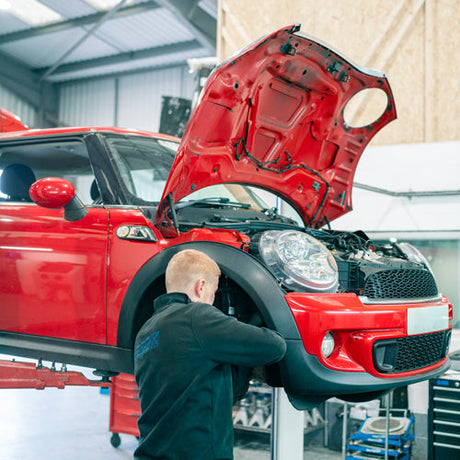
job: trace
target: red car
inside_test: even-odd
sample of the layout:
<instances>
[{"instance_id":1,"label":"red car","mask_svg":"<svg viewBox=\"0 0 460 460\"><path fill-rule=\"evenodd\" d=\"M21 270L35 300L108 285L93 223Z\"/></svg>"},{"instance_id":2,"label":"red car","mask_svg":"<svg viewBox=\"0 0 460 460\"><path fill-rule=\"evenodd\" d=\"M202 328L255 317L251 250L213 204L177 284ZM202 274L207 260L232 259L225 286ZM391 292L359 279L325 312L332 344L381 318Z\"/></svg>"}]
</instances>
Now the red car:
<instances>
[{"instance_id":1,"label":"red car","mask_svg":"<svg viewBox=\"0 0 460 460\"><path fill-rule=\"evenodd\" d=\"M430 378L447 370L453 308L437 288L430 266L418 250L406 243L375 244L361 231L333 231L328 223L351 210L352 181L358 160L372 136L396 117L394 99L384 74L358 67L324 44L299 33L298 27L287 27L261 39L217 68L208 80L181 142L169 136L114 128L68 128L6 132L0 134L0 352L91 367L107 372L133 372L133 341L141 325L152 313L152 300L164 292L164 270L171 256L181 249L193 247L204 251L217 261L223 272L216 302L219 309L244 321L258 311L267 325L285 336L289 349L282 362L267 369L267 382L284 387L296 408L306 408L334 395L351 400L370 399L392 388ZM352 127L344 121L344 107L354 95L365 88L378 88L386 94L387 106L379 118L365 127ZM4 110L1 125L22 129Z\"/></svg>"}]
</instances>

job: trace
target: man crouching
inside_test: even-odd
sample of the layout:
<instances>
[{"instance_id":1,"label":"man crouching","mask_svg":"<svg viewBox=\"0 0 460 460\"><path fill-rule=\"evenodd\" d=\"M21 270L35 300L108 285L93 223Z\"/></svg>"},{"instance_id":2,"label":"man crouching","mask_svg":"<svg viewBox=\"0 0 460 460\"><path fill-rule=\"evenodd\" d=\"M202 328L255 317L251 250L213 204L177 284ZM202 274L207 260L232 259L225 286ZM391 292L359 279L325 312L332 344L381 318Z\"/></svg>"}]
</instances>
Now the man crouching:
<instances>
[{"instance_id":1,"label":"man crouching","mask_svg":"<svg viewBox=\"0 0 460 460\"><path fill-rule=\"evenodd\" d=\"M166 293L154 301L154 315L143 325L136 338L135 347L135 374L141 405L141 415L138 421L140 436L139 445L134 454L135 459L208 460L233 459L233 435L232 408L234 401L234 383L232 379L232 366L243 368L252 368L279 362L286 352L286 343L279 334L266 328L246 324L226 315L213 305L221 271L215 261L202 252L195 250L183 250L171 258L166 270Z\"/></svg>"}]
</instances>

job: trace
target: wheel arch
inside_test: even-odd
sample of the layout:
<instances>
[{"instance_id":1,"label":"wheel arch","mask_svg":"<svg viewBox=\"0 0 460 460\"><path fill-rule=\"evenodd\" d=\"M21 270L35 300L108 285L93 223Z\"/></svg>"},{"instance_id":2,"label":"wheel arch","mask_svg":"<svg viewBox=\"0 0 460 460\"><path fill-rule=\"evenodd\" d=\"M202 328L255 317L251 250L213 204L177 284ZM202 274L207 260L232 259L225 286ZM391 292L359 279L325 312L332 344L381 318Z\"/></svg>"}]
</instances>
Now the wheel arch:
<instances>
[{"instance_id":1,"label":"wheel arch","mask_svg":"<svg viewBox=\"0 0 460 460\"><path fill-rule=\"evenodd\" d=\"M237 283L244 290L254 303L268 326L277 331L286 338L296 339L300 338L292 313L275 278L261 262L253 256L241 250L225 244L213 242L191 242L169 247L151 259L141 268L132 281L128 289L122 304L119 317L117 337L117 347L133 348L135 337L140 326L136 327L136 320L141 313L142 305L142 299L150 285L164 275L168 263L172 256L183 249L194 249L199 250L207 254L216 261L223 273Z\"/></svg>"}]
</instances>

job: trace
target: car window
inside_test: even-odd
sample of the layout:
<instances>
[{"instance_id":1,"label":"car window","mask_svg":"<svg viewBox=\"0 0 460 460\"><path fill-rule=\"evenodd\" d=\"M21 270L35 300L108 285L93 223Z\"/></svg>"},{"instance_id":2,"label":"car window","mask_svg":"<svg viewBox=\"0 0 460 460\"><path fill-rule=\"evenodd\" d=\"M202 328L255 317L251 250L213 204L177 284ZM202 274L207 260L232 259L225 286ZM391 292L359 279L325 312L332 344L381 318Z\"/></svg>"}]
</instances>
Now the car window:
<instances>
[{"instance_id":1,"label":"car window","mask_svg":"<svg viewBox=\"0 0 460 460\"><path fill-rule=\"evenodd\" d=\"M160 201L178 146L177 142L155 138L135 136L107 136L106 139L115 161L116 167L126 188L130 194L145 201L156 202Z\"/></svg>"},{"instance_id":2,"label":"car window","mask_svg":"<svg viewBox=\"0 0 460 460\"><path fill-rule=\"evenodd\" d=\"M98 190L94 183L94 177L85 143L80 140L70 140L68 141L55 141L36 143L11 144L0 148L0 200L14 202L19 201L30 202L28 195L28 187L36 180L47 177L58 177L66 179L74 185L77 195L86 204L90 204L97 200Z\"/></svg>"},{"instance_id":3,"label":"car window","mask_svg":"<svg viewBox=\"0 0 460 460\"><path fill-rule=\"evenodd\" d=\"M234 202L250 205L248 209L258 212L265 211L271 209L276 209L277 213L283 216L294 220L298 225L303 226L302 219L293 207L283 199L271 192L254 186L224 183L225 184L218 184L203 188L183 198L181 202L193 200L210 200L220 198Z\"/></svg>"}]
</instances>

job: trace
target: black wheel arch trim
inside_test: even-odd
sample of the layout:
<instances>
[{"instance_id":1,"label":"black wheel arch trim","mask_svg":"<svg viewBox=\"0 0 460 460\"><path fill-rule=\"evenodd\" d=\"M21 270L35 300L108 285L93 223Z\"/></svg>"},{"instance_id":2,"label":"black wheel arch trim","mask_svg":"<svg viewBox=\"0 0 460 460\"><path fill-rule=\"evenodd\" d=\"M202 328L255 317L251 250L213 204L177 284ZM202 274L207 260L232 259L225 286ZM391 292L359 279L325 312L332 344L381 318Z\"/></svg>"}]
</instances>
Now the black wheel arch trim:
<instances>
[{"instance_id":1,"label":"black wheel arch trim","mask_svg":"<svg viewBox=\"0 0 460 460\"><path fill-rule=\"evenodd\" d=\"M277 331L285 338L298 339L300 335L290 309L276 280L270 271L255 257L239 249L222 243L200 241L198 242L189 242L169 247L151 259L141 268L132 281L127 291L120 311L117 336L117 346L123 348L133 348L135 338L132 326L135 320L139 303L148 286L156 279L164 274L168 263L172 256L183 249L195 249L205 252L218 263L222 273L228 276L240 286L252 299L269 327Z\"/></svg>"}]
</instances>

